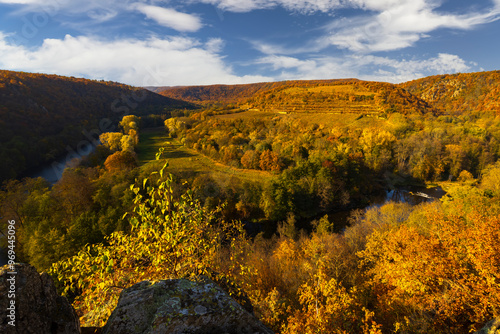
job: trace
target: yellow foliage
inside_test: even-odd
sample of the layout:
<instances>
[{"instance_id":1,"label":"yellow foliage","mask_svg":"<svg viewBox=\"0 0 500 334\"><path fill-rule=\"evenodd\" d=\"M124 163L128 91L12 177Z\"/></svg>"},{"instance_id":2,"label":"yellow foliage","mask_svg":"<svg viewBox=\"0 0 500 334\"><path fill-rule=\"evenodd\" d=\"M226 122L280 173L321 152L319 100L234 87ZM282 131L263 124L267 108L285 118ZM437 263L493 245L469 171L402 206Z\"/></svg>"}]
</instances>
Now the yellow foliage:
<instances>
[{"instance_id":1,"label":"yellow foliage","mask_svg":"<svg viewBox=\"0 0 500 334\"><path fill-rule=\"evenodd\" d=\"M396 140L396 137L388 131L384 130L369 128L364 128L359 142L365 156L366 161L369 166L376 170L380 169L389 163L392 155L391 153L393 144Z\"/></svg>"},{"instance_id":2,"label":"yellow foliage","mask_svg":"<svg viewBox=\"0 0 500 334\"><path fill-rule=\"evenodd\" d=\"M356 293L356 288L348 291L344 288L334 279L328 279L320 270L312 280L302 285L299 291L299 300L301 304L301 309L295 311L293 315L288 318L288 322L283 329L283 333L298 333L302 334L317 333L353 333L359 331L359 304L355 297Z\"/></svg>"},{"instance_id":3,"label":"yellow foliage","mask_svg":"<svg viewBox=\"0 0 500 334\"><path fill-rule=\"evenodd\" d=\"M482 177L481 184L481 188L489 192L492 196L500 197L500 161L486 169Z\"/></svg>"},{"instance_id":4,"label":"yellow foliage","mask_svg":"<svg viewBox=\"0 0 500 334\"><path fill-rule=\"evenodd\" d=\"M99 137L100 140L103 145L107 147L113 152L114 152L118 151L122 149L122 145L121 143L123 135L122 133L118 132L109 132L107 133L102 133Z\"/></svg>"}]
</instances>

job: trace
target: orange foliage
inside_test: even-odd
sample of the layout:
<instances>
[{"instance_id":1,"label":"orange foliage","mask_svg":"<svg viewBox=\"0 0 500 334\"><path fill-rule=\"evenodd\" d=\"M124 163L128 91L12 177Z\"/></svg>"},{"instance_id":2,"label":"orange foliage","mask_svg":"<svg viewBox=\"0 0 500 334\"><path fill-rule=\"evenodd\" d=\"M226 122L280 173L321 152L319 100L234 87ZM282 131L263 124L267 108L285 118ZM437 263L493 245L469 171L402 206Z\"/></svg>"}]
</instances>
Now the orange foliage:
<instances>
[{"instance_id":1,"label":"orange foliage","mask_svg":"<svg viewBox=\"0 0 500 334\"><path fill-rule=\"evenodd\" d=\"M456 213L447 215L437 211L427 212L427 218L430 226L428 231L419 231L414 228L403 225L395 230L383 231L376 231L370 236L365 250L359 253L365 262L371 267L370 272L373 278L371 282L376 298L378 314L390 324L406 327L413 332L467 332L471 330L477 330L479 326L494 315L500 307L500 259L498 249L498 240L500 240L500 216L484 216L476 210L469 214L458 209ZM405 324L398 323L398 319L404 316L413 320Z\"/></svg>"},{"instance_id":2,"label":"orange foliage","mask_svg":"<svg viewBox=\"0 0 500 334\"><path fill-rule=\"evenodd\" d=\"M129 151L117 151L108 157L104 163L106 170L113 172L118 172L122 170L131 169L137 166L137 162L134 156L134 154Z\"/></svg>"},{"instance_id":3,"label":"orange foliage","mask_svg":"<svg viewBox=\"0 0 500 334\"><path fill-rule=\"evenodd\" d=\"M278 155L276 153L269 150L265 150L260 156L260 160L259 165L260 169L270 171L274 171L278 172L282 169L282 165Z\"/></svg>"},{"instance_id":4,"label":"orange foliage","mask_svg":"<svg viewBox=\"0 0 500 334\"><path fill-rule=\"evenodd\" d=\"M247 150L243 155L241 158L241 163L244 168L251 169L259 169L260 153L253 150Z\"/></svg>"}]
</instances>

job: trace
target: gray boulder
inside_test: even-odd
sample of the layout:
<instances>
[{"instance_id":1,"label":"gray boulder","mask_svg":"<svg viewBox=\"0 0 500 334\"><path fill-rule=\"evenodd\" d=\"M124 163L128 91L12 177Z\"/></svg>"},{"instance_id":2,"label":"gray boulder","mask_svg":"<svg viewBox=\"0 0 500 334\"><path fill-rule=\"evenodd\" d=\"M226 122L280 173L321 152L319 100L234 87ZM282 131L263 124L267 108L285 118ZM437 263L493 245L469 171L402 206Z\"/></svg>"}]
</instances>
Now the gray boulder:
<instances>
[{"instance_id":1,"label":"gray boulder","mask_svg":"<svg viewBox=\"0 0 500 334\"><path fill-rule=\"evenodd\" d=\"M113 312L104 328L103 334L154 334L166 333L173 334L199 334L221 333L235 334L256 333L269 334L274 333L265 326L253 315L244 309L214 282L205 277L201 277L195 281L186 279L165 280L154 282L144 281L122 291L116 308Z\"/></svg>"},{"instance_id":2,"label":"gray boulder","mask_svg":"<svg viewBox=\"0 0 500 334\"><path fill-rule=\"evenodd\" d=\"M26 264L14 264L11 269L7 264L0 269L0 319L0 333L11 334L73 334L80 333L79 319L74 310L66 298L59 295L53 281L49 275L45 273L39 274L33 266Z\"/></svg>"},{"instance_id":3,"label":"gray boulder","mask_svg":"<svg viewBox=\"0 0 500 334\"><path fill-rule=\"evenodd\" d=\"M500 317L498 317L490 321L480 330L474 333L475 334L500 334Z\"/></svg>"}]
</instances>

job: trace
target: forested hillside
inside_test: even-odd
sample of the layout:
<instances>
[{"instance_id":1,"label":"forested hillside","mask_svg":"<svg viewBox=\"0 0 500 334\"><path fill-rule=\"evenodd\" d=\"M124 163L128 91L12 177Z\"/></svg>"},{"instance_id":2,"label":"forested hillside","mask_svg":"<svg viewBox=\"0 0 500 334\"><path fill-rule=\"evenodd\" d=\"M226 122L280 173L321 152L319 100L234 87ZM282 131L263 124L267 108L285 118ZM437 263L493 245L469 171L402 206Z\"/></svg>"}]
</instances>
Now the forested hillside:
<instances>
[{"instance_id":1,"label":"forested hillside","mask_svg":"<svg viewBox=\"0 0 500 334\"><path fill-rule=\"evenodd\" d=\"M464 73L432 76L404 83L400 85L413 94L421 98L440 110L449 113L460 113L474 111L494 111L500 114L500 71L489 71L491 72Z\"/></svg>"},{"instance_id":2,"label":"forested hillside","mask_svg":"<svg viewBox=\"0 0 500 334\"><path fill-rule=\"evenodd\" d=\"M92 133L95 137L104 130L108 131L126 114L133 113L137 115L157 114L166 112L173 109L192 108L192 104L158 95L143 89L139 89L117 83L64 77L53 75L36 74L6 71L0 71L0 162L0 181L22 175L27 170L45 162L50 161L67 152L68 145L75 149L78 142L86 137L82 132Z\"/></svg>"}]
</instances>

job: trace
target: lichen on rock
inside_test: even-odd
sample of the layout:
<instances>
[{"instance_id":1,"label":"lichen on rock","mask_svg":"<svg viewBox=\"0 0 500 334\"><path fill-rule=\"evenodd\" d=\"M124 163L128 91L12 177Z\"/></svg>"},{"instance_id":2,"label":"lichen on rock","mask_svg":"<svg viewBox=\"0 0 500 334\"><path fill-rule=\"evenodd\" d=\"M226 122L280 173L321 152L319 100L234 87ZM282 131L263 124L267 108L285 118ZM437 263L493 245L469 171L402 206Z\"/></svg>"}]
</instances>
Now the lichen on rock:
<instances>
[{"instance_id":1,"label":"lichen on rock","mask_svg":"<svg viewBox=\"0 0 500 334\"><path fill-rule=\"evenodd\" d=\"M125 334L194 333L229 333L265 333L265 334L273 332L263 325L255 316L248 312L214 282L204 276L195 280L181 279L165 280L154 282L144 281L122 291L118 304L109 319L104 329L104 334Z\"/></svg>"}]
</instances>

